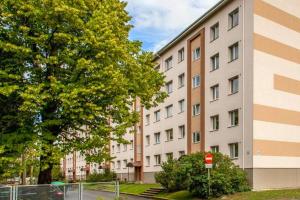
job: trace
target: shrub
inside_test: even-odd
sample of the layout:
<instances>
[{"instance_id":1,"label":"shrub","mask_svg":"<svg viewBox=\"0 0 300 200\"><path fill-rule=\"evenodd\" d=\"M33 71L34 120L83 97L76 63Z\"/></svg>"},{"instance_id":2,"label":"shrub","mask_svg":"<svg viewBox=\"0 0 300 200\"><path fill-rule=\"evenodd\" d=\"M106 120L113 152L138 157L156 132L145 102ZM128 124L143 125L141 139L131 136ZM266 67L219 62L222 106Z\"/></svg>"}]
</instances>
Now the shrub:
<instances>
[{"instance_id":1,"label":"shrub","mask_svg":"<svg viewBox=\"0 0 300 200\"><path fill-rule=\"evenodd\" d=\"M115 172L111 172L110 170L105 170L104 173L94 173L90 174L87 178L87 182L106 182L116 180L116 176L117 177Z\"/></svg>"},{"instance_id":2,"label":"shrub","mask_svg":"<svg viewBox=\"0 0 300 200\"><path fill-rule=\"evenodd\" d=\"M226 194L230 194L238 192L248 191L250 189L246 177L246 173L232 162L232 160L227 156L223 155L220 153L213 153L214 158L213 159L213 169L211 169L210 184L211 191L210 195L216 197ZM189 181L188 190L194 195L203 198L208 198L208 182L207 169L205 169L204 158L206 153L197 153L186 157L182 162L189 162L191 165L188 171Z\"/></svg>"},{"instance_id":3,"label":"shrub","mask_svg":"<svg viewBox=\"0 0 300 200\"><path fill-rule=\"evenodd\" d=\"M170 192L182 190L187 188L187 181L186 172L184 168L183 168L178 160L174 160L170 159L162 164L162 171L155 174L155 178L156 182L160 183L168 192Z\"/></svg>"},{"instance_id":4,"label":"shrub","mask_svg":"<svg viewBox=\"0 0 300 200\"><path fill-rule=\"evenodd\" d=\"M202 198L208 198L208 174L205 165L204 161L205 153L201 152L181 157L179 160L169 160L162 164L162 171L156 174L155 177L156 181L162 185L169 192L173 191L177 191L187 189L195 196ZM211 169L210 184L211 191L210 196L217 197L226 194L231 194L236 192L240 192L247 191L250 189L248 185L245 172L233 163L231 159L227 156L223 155L220 153L213 153L213 169Z\"/></svg>"}]
</instances>

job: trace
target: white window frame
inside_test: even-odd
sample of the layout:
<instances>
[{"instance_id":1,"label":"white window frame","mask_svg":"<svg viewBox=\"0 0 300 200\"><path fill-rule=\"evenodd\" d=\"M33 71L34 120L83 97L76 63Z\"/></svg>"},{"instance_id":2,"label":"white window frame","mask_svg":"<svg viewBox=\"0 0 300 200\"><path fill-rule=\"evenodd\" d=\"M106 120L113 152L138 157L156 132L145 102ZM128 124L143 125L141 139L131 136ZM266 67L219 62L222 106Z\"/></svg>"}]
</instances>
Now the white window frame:
<instances>
[{"instance_id":1,"label":"white window frame","mask_svg":"<svg viewBox=\"0 0 300 200\"><path fill-rule=\"evenodd\" d=\"M182 62L183 60L184 62L184 47L182 48L178 51L178 63Z\"/></svg>"},{"instance_id":2,"label":"white window frame","mask_svg":"<svg viewBox=\"0 0 300 200\"><path fill-rule=\"evenodd\" d=\"M124 164L123 169L124 169L128 168L127 167L128 162L127 159L124 159L123 162L123 166Z\"/></svg>"},{"instance_id":3,"label":"white window frame","mask_svg":"<svg viewBox=\"0 0 300 200\"><path fill-rule=\"evenodd\" d=\"M211 125L212 131L218 131L220 127L220 124L219 115L213 115L215 116L211 116Z\"/></svg>"},{"instance_id":4,"label":"white window frame","mask_svg":"<svg viewBox=\"0 0 300 200\"><path fill-rule=\"evenodd\" d=\"M127 144L123 144L123 152L126 152L127 150Z\"/></svg>"},{"instance_id":5,"label":"white window frame","mask_svg":"<svg viewBox=\"0 0 300 200\"><path fill-rule=\"evenodd\" d=\"M157 166L161 165L161 155L159 154L155 155L154 156L155 162L155 166Z\"/></svg>"},{"instance_id":6,"label":"white window frame","mask_svg":"<svg viewBox=\"0 0 300 200\"><path fill-rule=\"evenodd\" d=\"M185 81L185 74L183 73L179 75L178 78L178 88L180 88L184 87Z\"/></svg>"},{"instance_id":7,"label":"white window frame","mask_svg":"<svg viewBox=\"0 0 300 200\"><path fill-rule=\"evenodd\" d=\"M165 60L165 71L167 71L172 68L172 63L173 57L171 56Z\"/></svg>"},{"instance_id":8,"label":"white window frame","mask_svg":"<svg viewBox=\"0 0 300 200\"><path fill-rule=\"evenodd\" d=\"M121 149L121 145L119 144L117 144L117 153L120 153Z\"/></svg>"},{"instance_id":9,"label":"white window frame","mask_svg":"<svg viewBox=\"0 0 300 200\"><path fill-rule=\"evenodd\" d=\"M178 101L179 113L183 113L185 110L185 99L181 99L183 100Z\"/></svg>"},{"instance_id":10,"label":"white window frame","mask_svg":"<svg viewBox=\"0 0 300 200\"><path fill-rule=\"evenodd\" d=\"M230 158L233 159L238 159L239 155L239 147L238 143L231 143L230 145L229 143Z\"/></svg>"},{"instance_id":11,"label":"white window frame","mask_svg":"<svg viewBox=\"0 0 300 200\"><path fill-rule=\"evenodd\" d=\"M201 108L199 103L195 104L192 106L192 115L195 116L199 115L201 111Z\"/></svg>"},{"instance_id":12,"label":"white window frame","mask_svg":"<svg viewBox=\"0 0 300 200\"><path fill-rule=\"evenodd\" d=\"M196 74L198 75L193 76L192 81L192 87L195 88L199 87L201 83L200 75Z\"/></svg>"},{"instance_id":13,"label":"white window frame","mask_svg":"<svg viewBox=\"0 0 300 200\"><path fill-rule=\"evenodd\" d=\"M229 30L230 30L239 25L239 8L236 8L236 9L229 13L228 16L228 24Z\"/></svg>"},{"instance_id":14,"label":"white window frame","mask_svg":"<svg viewBox=\"0 0 300 200\"><path fill-rule=\"evenodd\" d=\"M150 156L146 156L146 167L149 167L151 163L150 164L151 160L150 162Z\"/></svg>"},{"instance_id":15,"label":"white window frame","mask_svg":"<svg viewBox=\"0 0 300 200\"><path fill-rule=\"evenodd\" d=\"M219 54L219 53L216 54L211 57L211 71L215 71L215 70L219 69L219 63L220 65L219 61L220 63Z\"/></svg>"},{"instance_id":16,"label":"white window frame","mask_svg":"<svg viewBox=\"0 0 300 200\"><path fill-rule=\"evenodd\" d=\"M194 49L192 53L193 57L193 61L199 60L201 56L201 51L200 47L198 47Z\"/></svg>"},{"instance_id":17,"label":"white window frame","mask_svg":"<svg viewBox=\"0 0 300 200\"><path fill-rule=\"evenodd\" d=\"M179 139L181 139L185 138L185 125L180 125L179 127L178 125Z\"/></svg>"},{"instance_id":18,"label":"white window frame","mask_svg":"<svg viewBox=\"0 0 300 200\"><path fill-rule=\"evenodd\" d=\"M169 160L173 160L174 156L173 157L173 152L168 152L170 153L166 153L166 160L168 161Z\"/></svg>"},{"instance_id":19,"label":"white window frame","mask_svg":"<svg viewBox=\"0 0 300 200\"><path fill-rule=\"evenodd\" d=\"M216 23L212 26L211 26L210 30L211 42L219 38L219 22Z\"/></svg>"},{"instance_id":20,"label":"white window frame","mask_svg":"<svg viewBox=\"0 0 300 200\"><path fill-rule=\"evenodd\" d=\"M147 114L146 117L146 121L145 125L149 125L150 123L150 114Z\"/></svg>"},{"instance_id":21,"label":"white window frame","mask_svg":"<svg viewBox=\"0 0 300 200\"><path fill-rule=\"evenodd\" d=\"M236 77L231 77L233 78L229 79L230 90L230 94L234 94L239 92L239 78L238 76L234 76Z\"/></svg>"},{"instance_id":22,"label":"white window frame","mask_svg":"<svg viewBox=\"0 0 300 200\"><path fill-rule=\"evenodd\" d=\"M166 137L166 142L173 141L174 137L174 134L173 129L167 129L166 131L165 129Z\"/></svg>"},{"instance_id":23,"label":"white window frame","mask_svg":"<svg viewBox=\"0 0 300 200\"><path fill-rule=\"evenodd\" d=\"M169 105L165 107L166 111L166 118L169 118L173 116L173 104Z\"/></svg>"},{"instance_id":24,"label":"white window frame","mask_svg":"<svg viewBox=\"0 0 300 200\"><path fill-rule=\"evenodd\" d=\"M154 112L155 119L155 123L156 122L160 121L160 110L158 110Z\"/></svg>"},{"instance_id":25,"label":"white window frame","mask_svg":"<svg viewBox=\"0 0 300 200\"><path fill-rule=\"evenodd\" d=\"M160 144L160 132L155 132L157 133L154 133L155 144Z\"/></svg>"},{"instance_id":26,"label":"white window frame","mask_svg":"<svg viewBox=\"0 0 300 200\"><path fill-rule=\"evenodd\" d=\"M213 101L215 101L219 99L219 84L217 84L211 87L212 102Z\"/></svg>"},{"instance_id":27,"label":"white window frame","mask_svg":"<svg viewBox=\"0 0 300 200\"><path fill-rule=\"evenodd\" d=\"M215 145L210 147L211 151L211 152L216 153L220 152L219 151L219 145Z\"/></svg>"},{"instance_id":28,"label":"white window frame","mask_svg":"<svg viewBox=\"0 0 300 200\"><path fill-rule=\"evenodd\" d=\"M229 62L232 62L238 59L239 57L239 43L237 42L235 43L230 46L229 47Z\"/></svg>"},{"instance_id":29,"label":"white window frame","mask_svg":"<svg viewBox=\"0 0 300 200\"><path fill-rule=\"evenodd\" d=\"M239 124L239 111L240 110L237 109L229 111L229 117L230 123L230 127L238 126Z\"/></svg>"},{"instance_id":30,"label":"white window frame","mask_svg":"<svg viewBox=\"0 0 300 200\"><path fill-rule=\"evenodd\" d=\"M150 146L150 135L146 135L146 146Z\"/></svg>"},{"instance_id":31,"label":"white window frame","mask_svg":"<svg viewBox=\"0 0 300 200\"><path fill-rule=\"evenodd\" d=\"M173 92L173 81L170 81L166 83L166 90L167 94L169 94Z\"/></svg>"},{"instance_id":32,"label":"white window frame","mask_svg":"<svg viewBox=\"0 0 300 200\"><path fill-rule=\"evenodd\" d=\"M194 133L193 131L192 138L194 144L195 144L200 142L201 140L201 136L199 131L195 131Z\"/></svg>"}]
</instances>

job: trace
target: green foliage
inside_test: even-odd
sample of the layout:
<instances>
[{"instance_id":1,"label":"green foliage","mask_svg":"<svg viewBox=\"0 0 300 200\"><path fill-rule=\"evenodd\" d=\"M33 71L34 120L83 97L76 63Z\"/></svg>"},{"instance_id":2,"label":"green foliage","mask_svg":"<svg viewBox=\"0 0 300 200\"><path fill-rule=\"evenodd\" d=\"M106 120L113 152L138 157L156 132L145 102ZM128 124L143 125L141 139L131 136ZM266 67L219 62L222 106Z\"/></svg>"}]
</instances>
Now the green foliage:
<instances>
[{"instance_id":1,"label":"green foliage","mask_svg":"<svg viewBox=\"0 0 300 200\"><path fill-rule=\"evenodd\" d=\"M128 38L131 27L129 23L131 18L125 10L126 3L119 0L46 0L1 0L0 5L0 105L5 111L1 111L0 128L0 145L6 144L6 150L13 149L26 141L31 142L38 141L42 171L55 165L58 159L51 159L58 152L80 151L86 155L88 161L100 163L110 159L107 147L110 140L125 142L122 138L127 128L132 126L138 122L139 114L130 110L137 98L147 108L161 102L167 95L159 90L164 83L164 77L154 69L153 54L141 51L141 43L137 41L130 41ZM15 157L19 157L23 147L21 146ZM82 132L86 133L90 136L86 137Z\"/></svg>"},{"instance_id":2,"label":"green foliage","mask_svg":"<svg viewBox=\"0 0 300 200\"><path fill-rule=\"evenodd\" d=\"M156 176L156 180L164 187L169 191L177 191L187 189L195 196L202 198L208 198L208 185L209 183L207 170L204 161L205 153L197 153L181 157L179 160L170 160L162 165L163 171L158 173ZM213 159L214 164L210 174L210 178L211 196L216 197L226 194L230 194L238 192L248 191L250 188L247 182L246 173L232 162L232 160L227 156L220 153L213 153L214 158ZM182 187L180 187L180 183L182 183Z\"/></svg>"},{"instance_id":3,"label":"green foliage","mask_svg":"<svg viewBox=\"0 0 300 200\"><path fill-rule=\"evenodd\" d=\"M87 178L87 182L105 182L112 181L116 180L116 173L109 170L105 170L104 173L94 173L90 174Z\"/></svg>"},{"instance_id":4,"label":"green foliage","mask_svg":"<svg viewBox=\"0 0 300 200\"><path fill-rule=\"evenodd\" d=\"M188 184L186 173L186 170L181 164L178 160L174 160L170 159L168 161L163 163L161 167L162 167L162 171L159 172L155 174L155 179L157 183L159 183L169 192L177 191L182 190L187 188Z\"/></svg>"}]
</instances>

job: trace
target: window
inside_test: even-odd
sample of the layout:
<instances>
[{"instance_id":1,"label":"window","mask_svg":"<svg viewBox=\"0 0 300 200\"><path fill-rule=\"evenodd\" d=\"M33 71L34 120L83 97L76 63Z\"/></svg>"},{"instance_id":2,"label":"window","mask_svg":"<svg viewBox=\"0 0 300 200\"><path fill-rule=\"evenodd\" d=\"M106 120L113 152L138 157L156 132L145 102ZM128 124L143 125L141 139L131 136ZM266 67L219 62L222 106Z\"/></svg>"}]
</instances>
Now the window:
<instances>
[{"instance_id":1,"label":"window","mask_svg":"<svg viewBox=\"0 0 300 200\"><path fill-rule=\"evenodd\" d=\"M178 154L179 152L179 157L180 157L184 155L185 155L185 151L179 151Z\"/></svg>"},{"instance_id":2,"label":"window","mask_svg":"<svg viewBox=\"0 0 300 200\"><path fill-rule=\"evenodd\" d=\"M234 44L229 47L229 61L231 62L237 59L238 59L239 53L239 46L238 42Z\"/></svg>"},{"instance_id":3,"label":"window","mask_svg":"<svg viewBox=\"0 0 300 200\"><path fill-rule=\"evenodd\" d=\"M185 78L184 72L182 75L181 73L178 77L178 88L180 88L184 86Z\"/></svg>"},{"instance_id":4,"label":"window","mask_svg":"<svg viewBox=\"0 0 300 200\"><path fill-rule=\"evenodd\" d=\"M183 48L179 50L178 53L178 61L179 63L183 61L184 59L184 48Z\"/></svg>"},{"instance_id":5,"label":"window","mask_svg":"<svg viewBox=\"0 0 300 200\"><path fill-rule=\"evenodd\" d=\"M215 54L215 55L211 57L211 70L213 71L219 69L219 53Z\"/></svg>"},{"instance_id":6,"label":"window","mask_svg":"<svg viewBox=\"0 0 300 200\"><path fill-rule=\"evenodd\" d=\"M123 144L123 150L124 152L127 151L127 144Z\"/></svg>"},{"instance_id":7,"label":"window","mask_svg":"<svg viewBox=\"0 0 300 200\"><path fill-rule=\"evenodd\" d=\"M155 144L159 144L160 142L160 132L156 132L158 133L154 133L155 143Z\"/></svg>"},{"instance_id":8,"label":"window","mask_svg":"<svg viewBox=\"0 0 300 200\"><path fill-rule=\"evenodd\" d=\"M170 82L166 83L166 91L168 94L172 93L173 89L172 85L173 87L173 82L172 81L168 81Z\"/></svg>"},{"instance_id":9,"label":"window","mask_svg":"<svg viewBox=\"0 0 300 200\"><path fill-rule=\"evenodd\" d=\"M146 117L146 121L145 125L149 125L150 123L150 114L147 114Z\"/></svg>"},{"instance_id":10,"label":"window","mask_svg":"<svg viewBox=\"0 0 300 200\"><path fill-rule=\"evenodd\" d=\"M239 116L238 109L234 110L233 110L229 112L230 122L230 126L237 126L239 123Z\"/></svg>"},{"instance_id":11,"label":"window","mask_svg":"<svg viewBox=\"0 0 300 200\"><path fill-rule=\"evenodd\" d=\"M114 170L115 166L115 162L112 162L112 167Z\"/></svg>"},{"instance_id":12,"label":"window","mask_svg":"<svg viewBox=\"0 0 300 200\"><path fill-rule=\"evenodd\" d=\"M193 89L194 88L195 88L199 86L200 86L200 76L199 75L195 75L192 80Z\"/></svg>"},{"instance_id":13,"label":"window","mask_svg":"<svg viewBox=\"0 0 300 200\"><path fill-rule=\"evenodd\" d=\"M198 132L193 132L193 143L199 143L200 141L200 133Z\"/></svg>"},{"instance_id":14,"label":"window","mask_svg":"<svg viewBox=\"0 0 300 200\"><path fill-rule=\"evenodd\" d=\"M115 151L115 147L116 146L112 145L112 153L116 152Z\"/></svg>"},{"instance_id":15,"label":"window","mask_svg":"<svg viewBox=\"0 0 300 200\"><path fill-rule=\"evenodd\" d=\"M211 119L212 127L212 131L217 131L219 128L219 115L214 115L216 116L212 116Z\"/></svg>"},{"instance_id":16,"label":"window","mask_svg":"<svg viewBox=\"0 0 300 200\"><path fill-rule=\"evenodd\" d=\"M200 104L197 104L193 105L193 116L199 115L200 113Z\"/></svg>"},{"instance_id":17,"label":"window","mask_svg":"<svg viewBox=\"0 0 300 200\"><path fill-rule=\"evenodd\" d=\"M182 125L178 127L179 133L179 138L184 138L185 136L185 127L186 126Z\"/></svg>"},{"instance_id":18,"label":"window","mask_svg":"<svg viewBox=\"0 0 300 200\"><path fill-rule=\"evenodd\" d=\"M127 168L127 160L125 160L127 159L123 160L123 167L124 169Z\"/></svg>"},{"instance_id":19,"label":"window","mask_svg":"<svg viewBox=\"0 0 300 200\"><path fill-rule=\"evenodd\" d=\"M211 146L211 152L215 153L219 152L219 146Z\"/></svg>"},{"instance_id":20,"label":"window","mask_svg":"<svg viewBox=\"0 0 300 200\"><path fill-rule=\"evenodd\" d=\"M165 60L165 71L166 71L172 68L172 56L170 57L169 58Z\"/></svg>"},{"instance_id":21,"label":"window","mask_svg":"<svg viewBox=\"0 0 300 200\"><path fill-rule=\"evenodd\" d=\"M184 112L185 100L183 99L179 101L178 100L179 112L180 113Z\"/></svg>"},{"instance_id":22,"label":"window","mask_svg":"<svg viewBox=\"0 0 300 200\"><path fill-rule=\"evenodd\" d=\"M146 138L146 146L149 146L150 144L150 135L147 135Z\"/></svg>"},{"instance_id":23,"label":"window","mask_svg":"<svg viewBox=\"0 0 300 200\"><path fill-rule=\"evenodd\" d=\"M121 161L118 160L117 163L117 169L120 169L121 167Z\"/></svg>"},{"instance_id":24,"label":"window","mask_svg":"<svg viewBox=\"0 0 300 200\"><path fill-rule=\"evenodd\" d=\"M199 47L193 50L193 61L198 60L200 57L200 47Z\"/></svg>"},{"instance_id":25,"label":"window","mask_svg":"<svg viewBox=\"0 0 300 200\"><path fill-rule=\"evenodd\" d=\"M155 165L160 165L161 163L161 155L154 155L155 161Z\"/></svg>"},{"instance_id":26,"label":"window","mask_svg":"<svg viewBox=\"0 0 300 200\"><path fill-rule=\"evenodd\" d=\"M229 14L229 29L231 29L238 25L239 23L239 10L238 8L236 9Z\"/></svg>"},{"instance_id":27,"label":"window","mask_svg":"<svg viewBox=\"0 0 300 200\"><path fill-rule=\"evenodd\" d=\"M210 30L211 41L212 41L216 40L219 36L219 23L217 23L211 27Z\"/></svg>"},{"instance_id":28,"label":"window","mask_svg":"<svg viewBox=\"0 0 300 200\"><path fill-rule=\"evenodd\" d=\"M173 129L169 129L165 131L166 133L166 137L167 141L172 141L173 139Z\"/></svg>"},{"instance_id":29,"label":"window","mask_svg":"<svg viewBox=\"0 0 300 200\"><path fill-rule=\"evenodd\" d=\"M132 139L130 142L130 149L132 150L134 147L134 143Z\"/></svg>"},{"instance_id":30,"label":"window","mask_svg":"<svg viewBox=\"0 0 300 200\"><path fill-rule=\"evenodd\" d=\"M121 152L120 151L120 144L117 144L117 153Z\"/></svg>"},{"instance_id":31,"label":"window","mask_svg":"<svg viewBox=\"0 0 300 200\"><path fill-rule=\"evenodd\" d=\"M160 121L160 110L158 110L154 112L155 119L155 123L156 122Z\"/></svg>"},{"instance_id":32,"label":"window","mask_svg":"<svg viewBox=\"0 0 300 200\"><path fill-rule=\"evenodd\" d=\"M235 159L238 158L239 154L238 149L238 143L231 143L233 144L229 144L230 153L230 157L231 159Z\"/></svg>"},{"instance_id":33,"label":"window","mask_svg":"<svg viewBox=\"0 0 300 200\"><path fill-rule=\"evenodd\" d=\"M172 117L172 113L173 105L168 105L170 106L165 107L166 111L166 118Z\"/></svg>"},{"instance_id":34,"label":"window","mask_svg":"<svg viewBox=\"0 0 300 200\"><path fill-rule=\"evenodd\" d=\"M218 84L211 87L212 98L212 101L214 101L218 99L219 99L219 85Z\"/></svg>"},{"instance_id":35,"label":"window","mask_svg":"<svg viewBox=\"0 0 300 200\"><path fill-rule=\"evenodd\" d=\"M170 153L166 153L166 156L167 160L173 160L173 153L171 151Z\"/></svg>"},{"instance_id":36,"label":"window","mask_svg":"<svg viewBox=\"0 0 300 200\"><path fill-rule=\"evenodd\" d=\"M150 166L150 156L146 156L146 165L147 167Z\"/></svg>"},{"instance_id":37,"label":"window","mask_svg":"<svg viewBox=\"0 0 300 200\"><path fill-rule=\"evenodd\" d=\"M238 76L235 77L230 79L229 78L230 90L230 94L234 94L238 92L239 90L239 83Z\"/></svg>"},{"instance_id":38,"label":"window","mask_svg":"<svg viewBox=\"0 0 300 200\"><path fill-rule=\"evenodd\" d=\"M157 67L156 65L154 69L157 71L161 70L160 69L160 65L157 65Z\"/></svg>"}]
</instances>

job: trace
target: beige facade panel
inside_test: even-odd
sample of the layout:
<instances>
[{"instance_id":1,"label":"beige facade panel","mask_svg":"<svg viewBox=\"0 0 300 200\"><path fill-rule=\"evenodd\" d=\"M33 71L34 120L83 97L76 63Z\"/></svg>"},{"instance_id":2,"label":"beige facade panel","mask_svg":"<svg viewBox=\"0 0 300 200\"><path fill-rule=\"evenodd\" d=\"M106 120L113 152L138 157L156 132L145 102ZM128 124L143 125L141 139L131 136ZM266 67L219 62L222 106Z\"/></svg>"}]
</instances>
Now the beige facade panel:
<instances>
[{"instance_id":1,"label":"beige facade panel","mask_svg":"<svg viewBox=\"0 0 300 200\"><path fill-rule=\"evenodd\" d=\"M253 116L254 114L254 120L257 120L271 122L284 124L288 124L298 126L300 126L300 112L289 110L262 105L256 104L254 106Z\"/></svg>"},{"instance_id":2,"label":"beige facade panel","mask_svg":"<svg viewBox=\"0 0 300 200\"><path fill-rule=\"evenodd\" d=\"M254 13L263 17L271 20L277 23L287 27L298 32L300 32L300 18L299 18L284 11L270 4L265 2L262 0L253 0L255 1L254 8Z\"/></svg>"},{"instance_id":3,"label":"beige facade panel","mask_svg":"<svg viewBox=\"0 0 300 200\"><path fill-rule=\"evenodd\" d=\"M282 76L275 74L274 77L274 87L276 90L280 90L285 92L292 93L298 95L300 95L300 81L298 80L293 79L283 76Z\"/></svg>"},{"instance_id":4,"label":"beige facade panel","mask_svg":"<svg viewBox=\"0 0 300 200\"><path fill-rule=\"evenodd\" d=\"M254 156L255 155L274 156L293 157L300 157L300 143L292 142L271 141L268 140L254 140L253 145ZM300 164L299 162L299 166L300 168Z\"/></svg>"},{"instance_id":5,"label":"beige facade panel","mask_svg":"<svg viewBox=\"0 0 300 200\"><path fill-rule=\"evenodd\" d=\"M300 64L300 49L297 49L289 46L282 43L280 43L271 39L255 33L254 36L254 47L255 49L284 59Z\"/></svg>"}]
</instances>

